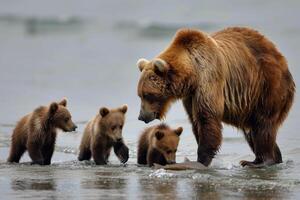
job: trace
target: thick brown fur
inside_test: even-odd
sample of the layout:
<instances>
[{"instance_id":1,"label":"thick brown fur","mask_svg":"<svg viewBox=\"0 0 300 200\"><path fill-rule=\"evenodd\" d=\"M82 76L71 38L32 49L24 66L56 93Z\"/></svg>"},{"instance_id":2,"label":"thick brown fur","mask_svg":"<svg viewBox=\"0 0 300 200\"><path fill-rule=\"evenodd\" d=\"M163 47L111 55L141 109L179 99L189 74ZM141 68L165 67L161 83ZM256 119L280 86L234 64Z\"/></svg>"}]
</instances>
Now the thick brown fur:
<instances>
[{"instance_id":1,"label":"thick brown fur","mask_svg":"<svg viewBox=\"0 0 300 200\"><path fill-rule=\"evenodd\" d=\"M292 76L289 72L286 59L277 49L273 43L260 33L250 28L232 27L220 31L210 35L195 29L182 29L178 31L170 45L152 61L140 60L138 64L142 72L138 87L138 93L142 101L141 111L139 119L148 122L156 118L161 119L164 115L171 102L177 99L182 99L185 109L192 124L193 131L198 144L198 161L208 166L220 147L222 140L222 122L232 125L243 130L246 139L256 157L253 162L241 161L241 165L257 166L269 165L282 162L281 154L276 142L277 130L285 119L292 105L295 91L295 86Z\"/></svg>"},{"instance_id":2,"label":"thick brown fur","mask_svg":"<svg viewBox=\"0 0 300 200\"><path fill-rule=\"evenodd\" d=\"M77 127L73 122L70 114L66 107L67 103L66 99L64 99L58 103L54 102L47 106L41 106L33 111L33 112L25 116L17 123L16 127L13 132L11 140L11 146L10 153L9 157L7 161L12 162L18 163L24 152L27 150L31 159L33 164L47 165L51 164L51 160L54 150L57 132L57 128L58 128L66 132L74 131Z\"/></svg>"},{"instance_id":3,"label":"thick brown fur","mask_svg":"<svg viewBox=\"0 0 300 200\"><path fill-rule=\"evenodd\" d=\"M153 166L154 162L161 165L171 164L176 162L176 154L177 148L179 141L179 137L183 131L182 127L173 130L168 126L164 124L159 125L153 126L146 129L145 130L140 137L138 144L138 161L137 159L138 164Z\"/></svg>"},{"instance_id":4,"label":"thick brown fur","mask_svg":"<svg viewBox=\"0 0 300 200\"><path fill-rule=\"evenodd\" d=\"M112 147L114 148L114 152L122 163L126 163L129 157L129 151L127 147L124 143L122 135L122 130L124 125L125 119L125 114L127 111L127 107L125 104L123 107L115 109L109 109L104 107L100 109L99 113L90 121L88 123L85 128L80 147L80 150L78 158L79 161L88 160L92 157L97 165L102 165L107 164L108 160Z\"/></svg>"}]
</instances>

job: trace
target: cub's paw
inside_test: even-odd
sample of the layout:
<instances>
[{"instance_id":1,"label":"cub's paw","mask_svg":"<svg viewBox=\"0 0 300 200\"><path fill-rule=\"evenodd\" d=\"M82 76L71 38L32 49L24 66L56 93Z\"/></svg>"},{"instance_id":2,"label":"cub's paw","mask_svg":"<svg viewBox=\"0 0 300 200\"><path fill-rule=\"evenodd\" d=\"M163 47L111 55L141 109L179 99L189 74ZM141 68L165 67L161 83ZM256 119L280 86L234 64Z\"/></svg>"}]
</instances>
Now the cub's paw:
<instances>
[{"instance_id":1,"label":"cub's paw","mask_svg":"<svg viewBox=\"0 0 300 200\"><path fill-rule=\"evenodd\" d=\"M128 161L129 157L129 150L127 146L123 143L117 143L114 147L115 154L116 154L120 161L120 162L125 163Z\"/></svg>"}]
</instances>

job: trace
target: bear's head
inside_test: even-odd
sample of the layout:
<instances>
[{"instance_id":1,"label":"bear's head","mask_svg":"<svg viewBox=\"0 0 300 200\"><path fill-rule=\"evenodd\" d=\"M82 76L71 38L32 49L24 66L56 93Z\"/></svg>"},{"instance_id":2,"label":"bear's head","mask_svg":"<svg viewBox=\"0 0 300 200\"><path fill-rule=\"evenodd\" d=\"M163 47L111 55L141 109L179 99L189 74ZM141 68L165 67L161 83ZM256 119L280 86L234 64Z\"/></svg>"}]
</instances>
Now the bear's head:
<instances>
[{"instance_id":1,"label":"bear's head","mask_svg":"<svg viewBox=\"0 0 300 200\"><path fill-rule=\"evenodd\" d=\"M167 74L169 69L169 65L163 60L158 58L152 61L148 61L145 59L140 59L137 64L139 68L142 73L138 86L138 95L141 99L141 105L139 119L147 123L155 119L160 119L164 117L164 115L168 108L170 104L175 98L172 96L169 85L170 86L169 82L167 78Z\"/></svg>"},{"instance_id":2,"label":"bear's head","mask_svg":"<svg viewBox=\"0 0 300 200\"><path fill-rule=\"evenodd\" d=\"M137 64L141 74L138 86L138 95L141 99L141 106L139 119L147 123L155 119L159 119L163 118L171 103L178 99L180 99L194 94L198 86L200 85L205 87L212 77L218 78L218 75L211 75L214 73L213 66L221 66L216 63L218 62L217 47L216 42L208 35L197 30L189 29L183 29L178 31L170 45L161 53L153 59L149 61L143 58L138 60ZM219 68L218 71L222 71Z\"/></svg>"},{"instance_id":3,"label":"bear's head","mask_svg":"<svg viewBox=\"0 0 300 200\"><path fill-rule=\"evenodd\" d=\"M99 121L101 129L105 135L111 139L111 140L115 142L119 142L122 141L122 130L124 125L125 119L125 115L127 111L127 105L123 105L122 107L115 109L109 109L105 107L100 108L100 110L101 120Z\"/></svg>"},{"instance_id":4,"label":"bear's head","mask_svg":"<svg viewBox=\"0 0 300 200\"><path fill-rule=\"evenodd\" d=\"M166 125L165 124L161 124L155 128L153 134L152 143L153 147L161 153L164 157L167 163L170 164L176 163L176 153L181 133L182 133L183 129L182 127L178 127L177 129L172 129Z\"/></svg>"},{"instance_id":5,"label":"bear's head","mask_svg":"<svg viewBox=\"0 0 300 200\"><path fill-rule=\"evenodd\" d=\"M68 132L75 131L77 127L72 120L72 117L70 113L66 107L67 105L67 101L68 100L64 99L59 102L54 102L50 104L49 109L49 117L51 125L52 126L56 128L58 128L66 132Z\"/></svg>"}]
</instances>

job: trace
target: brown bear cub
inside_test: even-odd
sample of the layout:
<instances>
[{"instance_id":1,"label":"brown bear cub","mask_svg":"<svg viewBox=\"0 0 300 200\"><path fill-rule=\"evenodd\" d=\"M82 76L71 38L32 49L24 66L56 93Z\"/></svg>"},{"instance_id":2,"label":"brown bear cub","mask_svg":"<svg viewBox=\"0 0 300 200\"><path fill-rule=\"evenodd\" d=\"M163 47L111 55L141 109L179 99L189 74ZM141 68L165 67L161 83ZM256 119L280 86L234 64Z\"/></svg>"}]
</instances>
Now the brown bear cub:
<instances>
[{"instance_id":1,"label":"brown bear cub","mask_svg":"<svg viewBox=\"0 0 300 200\"><path fill-rule=\"evenodd\" d=\"M138 145L138 161L137 159L138 164L153 166L154 163L161 164L159 165L174 164L176 161L176 153L181 133L183 130L182 126L176 129L172 129L165 124L159 124L161 125L152 126L146 129L142 134L139 140Z\"/></svg>"},{"instance_id":2,"label":"brown bear cub","mask_svg":"<svg viewBox=\"0 0 300 200\"><path fill-rule=\"evenodd\" d=\"M84 131L80 147L80 151L78 159L79 161L88 160L92 157L97 165L102 165L107 164L111 149L113 146L114 151L118 158L122 163L126 163L129 157L129 149L124 143L122 135L122 131L124 124L125 118L125 114L127 111L127 106L125 105L120 108L114 109L109 109L105 107L101 108L98 114L90 121L88 123Z\"/></svg>"},{"instance_id":3,"label":"brown bear cub","mask_svg":"<svg viewBox=\"0 0 300 200\"><path fill-rule=\"evenodd\" d=\"M49 165L51 164L51 160L54 150L57 132L57 128L67 132L75 131L77 127L72 121L70 112L66 109L67 101L68 100L64 99L58 103L54 102L47 106L41 106L36 109L32 112L23 117L17 124L12 134L10 154L7 162L14 162L18 163L21 157L26 150L28 150L29 155L32 160L32 164Z\"/></svg>"}]
</instances>

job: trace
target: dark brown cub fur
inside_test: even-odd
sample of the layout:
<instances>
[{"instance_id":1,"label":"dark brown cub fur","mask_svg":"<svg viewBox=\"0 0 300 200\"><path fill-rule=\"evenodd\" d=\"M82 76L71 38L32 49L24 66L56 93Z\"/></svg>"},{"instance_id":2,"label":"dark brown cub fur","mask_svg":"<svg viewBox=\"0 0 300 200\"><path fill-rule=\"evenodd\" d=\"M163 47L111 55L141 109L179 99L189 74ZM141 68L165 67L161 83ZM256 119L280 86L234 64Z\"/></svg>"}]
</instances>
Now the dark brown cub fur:
<instances>
[{"instance_id":1,"label":"dark brown cub fur","mask_svg":"<svg viewBox=\"0 0 300 200\"><path fill-rule=\"evenodd\" d=\"M51 160L54 150L56 137L57 133L56 129L58 128L66 132L74 131L77 127L73 122L70 114L66 107L67 103L67 99L63 99L60 103L53 102L48 106L42 106L36 109L31 113L23 117L17 124L12 134L10 154L7 162L14 162L18 163L24 152L27 150L31 159L33 164L47 165L51 164Z\"/></svg>"}]
</instances>

